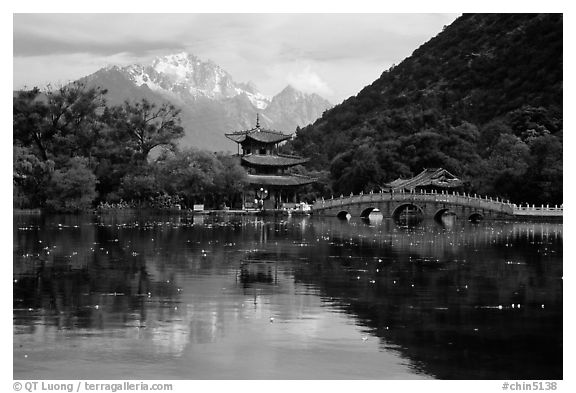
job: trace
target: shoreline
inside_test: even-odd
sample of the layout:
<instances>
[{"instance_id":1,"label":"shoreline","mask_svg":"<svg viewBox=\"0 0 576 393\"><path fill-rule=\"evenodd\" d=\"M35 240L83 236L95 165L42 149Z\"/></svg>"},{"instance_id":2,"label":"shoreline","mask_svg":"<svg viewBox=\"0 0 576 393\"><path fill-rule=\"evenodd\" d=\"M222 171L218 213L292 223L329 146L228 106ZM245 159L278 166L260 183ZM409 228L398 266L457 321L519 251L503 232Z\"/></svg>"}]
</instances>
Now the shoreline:
<instances>
[{"instance_id":1,"label":"shoreline","mask_svg":"<svg viewBox=\"0 0 576 393\"><path fill-rule=\"evenodd\" d=\"M163 210L155 209L136 209L132 208L126 209L118 209L96 210L82 212L68 213L48 212L41 209L21 209L13 208L13 215L34 215L38 216L46 214L51 214L58 215L62 214L83 215L139 215L143 214L158 215L175 215L198 216L214 216L223 215L246 216L308 216L312 217L315 216L313 211L309 212L280 210L262 210L264 211L250 209L242 210L238 209L230 210L208 210L196 211L190 210L168 209ZM518 215L497 219L494 221L527 222L544 222L563 223L563 216ZM391 217L382 217L386 219ZM328 217L326 216L317 216L320 217Z\"/></svg>"}]
</instances>

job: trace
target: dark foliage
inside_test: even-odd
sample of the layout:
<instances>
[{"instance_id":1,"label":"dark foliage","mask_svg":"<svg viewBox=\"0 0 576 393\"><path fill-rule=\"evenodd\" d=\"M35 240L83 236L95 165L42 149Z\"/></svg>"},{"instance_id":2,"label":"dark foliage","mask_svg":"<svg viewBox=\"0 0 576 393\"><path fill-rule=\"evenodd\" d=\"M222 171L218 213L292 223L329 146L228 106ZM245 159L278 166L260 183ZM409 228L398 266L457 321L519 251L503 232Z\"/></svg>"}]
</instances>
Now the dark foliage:
<instances>
[{"instance_id":1,"label":"dark foliage","mask_svg":"<svg viewBox=\"0 0 576 393\"><path fill-rule=\"evenodd\" d=\"M198 150L177 151L176 142L183 134L177 109L168 105L156 106L146 101L107 107L104 100L105 91L97 88L88 88L80 83L74 83L55 90L49 88L44 91L37 89L15 93L13 104L14 156L13 160L14 206L22 208L45 208L56 211L73 212L88 210L97 205L114 208L137 207L167 208L188 207L195 203L204 203L211 207L234 203L245 182L246 175L239 162L228 157ZM151 154L154 149L162 149L161 153Z\"/></svg>"}]
</instances>

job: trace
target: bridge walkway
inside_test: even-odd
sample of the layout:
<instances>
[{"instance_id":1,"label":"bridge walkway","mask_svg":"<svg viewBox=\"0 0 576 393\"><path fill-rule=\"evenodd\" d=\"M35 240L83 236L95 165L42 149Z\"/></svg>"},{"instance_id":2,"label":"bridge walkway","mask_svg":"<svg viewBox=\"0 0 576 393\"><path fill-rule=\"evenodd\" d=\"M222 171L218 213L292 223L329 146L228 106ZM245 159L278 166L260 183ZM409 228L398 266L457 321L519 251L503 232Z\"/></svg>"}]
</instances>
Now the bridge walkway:
<instances>
[{"instance_id":1,"label":"bridge walkway","mask_svg":"<svg viewBox=\"0 0 576 393\"><path fill-rule=\"evenodd\" d=\"M376 206L383 203L393 203L398 206L405 204L427 203L439 206L452 205L480 211L488 211L507 216L530 217L562 217L563 211L563 206L553 206L543 205L539 207L532 205L521 206L502 200L489 197L456 192L399 192L387 193L383 192L351 195L345 198L342 194L339 198L323 199L317 200L312 207L312 214L337 215L336 210L345 211L351 206Z\"/></svg>"}]
</instances>

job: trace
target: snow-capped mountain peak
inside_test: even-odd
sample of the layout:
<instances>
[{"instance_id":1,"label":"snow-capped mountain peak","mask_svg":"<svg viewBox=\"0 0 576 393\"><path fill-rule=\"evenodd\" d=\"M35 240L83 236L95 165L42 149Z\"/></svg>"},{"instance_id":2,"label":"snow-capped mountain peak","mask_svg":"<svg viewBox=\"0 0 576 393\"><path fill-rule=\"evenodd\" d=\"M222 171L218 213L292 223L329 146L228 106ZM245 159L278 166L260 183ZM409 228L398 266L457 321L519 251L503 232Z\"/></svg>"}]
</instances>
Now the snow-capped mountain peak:
<instances>
[{"instance_id":1,"label":"snow-capped mountain peak","mask_svg":"<svg viewBox=\"0 0 576 393\"><path fill-rule=\"evenodd\" d=\"M212 61L204 61L189 53L183 52L156 58L147 64L137 64L126 66L107 66L83 78L90 86L98 86L107 90L107 102L111 105L119 105L127 101L137 101L145 99L158 105L169 102L181 110L180 117L186 134L180 143L184 146L193 146L210 149L215 151L222 150L232 151L236 147L223 135L229 132L252 128L258 113L263 127L289 133L316 120L331 104L315 94L302 93L290 85L272 98L260 93L252 82L243 83L234 81L231 75Z\"/></svg>"},{"instance_id":2,"label":"snow-capped mountain peak","mask_svg":"<svg viewBox=\"0 0 576 393\"><path fill-rule=\"evenodd\" d=\"M183 101L200 97L215 99L231 98L239 95L244 94L257 109L265 109L270 102L270 98L258 92L253 84L236 83L226 71L211 61L203 61L193 55L186 52L178 53L155 58L150 65L132 65L122 68L133 82L139 86L145 85L152 90L172 98L178 97Z\"/></svg>"}]
</instances>

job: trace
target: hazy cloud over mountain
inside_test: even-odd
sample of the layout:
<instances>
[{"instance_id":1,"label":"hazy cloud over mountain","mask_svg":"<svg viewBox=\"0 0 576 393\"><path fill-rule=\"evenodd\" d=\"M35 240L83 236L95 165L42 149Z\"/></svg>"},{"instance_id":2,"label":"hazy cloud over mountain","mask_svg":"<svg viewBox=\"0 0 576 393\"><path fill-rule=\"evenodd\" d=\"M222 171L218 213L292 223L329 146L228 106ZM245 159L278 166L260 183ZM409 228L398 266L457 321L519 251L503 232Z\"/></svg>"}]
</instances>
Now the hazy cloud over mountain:
<instances>
[{"instance_id":1,"label":"hazy cloud over mountain","mask_svg":"<svg viewBox=\"0 0 576 393\"><path fill-rule=\"evenodd\" d=\"M106 64L129 64L146 62L159 55L185 50L214 61L232 73L240 80L253 80L265 94L273 94L289 82L304 91L320 93L333 102L338 102L356 93L394 63L398 63L420 45L439 32L456 18L456 14L14 14L14 87L66 82L95 71Z\"/></svg>"}]
</instances>

